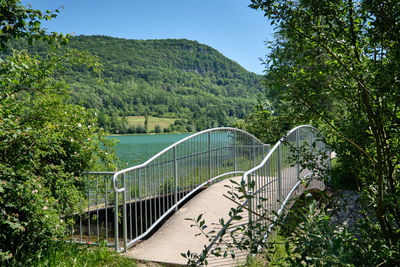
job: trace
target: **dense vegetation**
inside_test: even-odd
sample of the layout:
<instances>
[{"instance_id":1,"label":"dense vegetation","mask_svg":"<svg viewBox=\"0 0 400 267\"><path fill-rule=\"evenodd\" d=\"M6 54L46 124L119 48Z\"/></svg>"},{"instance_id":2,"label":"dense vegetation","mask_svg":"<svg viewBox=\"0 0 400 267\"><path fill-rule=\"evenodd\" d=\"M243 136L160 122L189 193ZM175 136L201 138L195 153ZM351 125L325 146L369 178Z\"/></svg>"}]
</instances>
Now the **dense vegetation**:
<instances>
[{"instance_id":1,"label":"dense vegetation","mask_svg":"<svg viewBox=\"0 0 400 267\"><path fill-rule=\"evenodd\" d=\"M102 83L83 65L72 66L65 71L64 76L71 89L71 101L87 108L92 108L99 111L99 122L102 127L113 132L125 132L129 131L124 120L119 119L120 116L148 116L177 118L184 125L183 129L195 131L211 127L231 125L236 119L243 118L256 102L256 97L261 91L261 77L248 71L210 47L194 41L184 40L130 40L101 36L78 36L69 38L69 42L67 47L87 51L96 56L103 65ZM42 42L34 42L34 46L28 46L26 41L21 40L14 43L13 47L19 49L27 48L33 53L44 54L50 47Z\"/></svg>"},{"instance_id":2,"label":"dense vegetation","mask_svg":"<svg viewBox=\"0 0 400 267\"><path fill-rule=\"evenodd\" d=\"M290 129L298 124L312 124L321 130L332 148L337 154L337 161L330 180L328 175L320 175L330 185L339 185L339 190L350 185L360 197L358 204L346 208L346 198L339 207L327 209L330 198L308 199L295 208L284 221L277 220L279 244L272 238L266 243L263 236L267 230L264 224L252 221L244 231L247 239L233 240L231 246L250 250L250 254L255 253L261 248L268 253L265 260L281 266L399 266L400 262L400 103L400 11L400 0L377 1L363 0L359 1L345 0L334 1L324 0L251 0L250 7L261 10L275 27L275 41L269 43L270 52L266 62L267 69L264 81L265 93L254 110L241 126L250 131L266 142L274 142ZM357 213L357 222L353 225L340 224L335 213L348 216L353 212ZM241 198L252 199L246 193L251 184L241 186ZM225 257L230 255L229 251L215 251L211 254ZM204 221L197 220L200 231L205 230ZM278 262L274 261L274 252L278 252ZM200 255L186 254L197 260ZM235 234L235 227L230 234ZM310 193L304 197L314 196Z\"/></svg>"},{"instance_id":3,"label":"dense vegetation","mask_svg":"<svg viewBox=\"0 0 400 267\"><path fill-rule=\"evenodd\" d=\"M352 180L355 187L360 189L364 205L361 211L365 219L359 222L356 229L343 236L339 229L330 229L331 240L313 239L312 232L303 239L295 239L298 255L293 256L298 264L325 265L335 262L339 265L356 266L369 266L376 265L385 266L398 265L400 257L400 181L399 177L400 159L400 89L399 85L400 55L400 2L395 0L381 1L313 1L292 0L288 1L252 0L251 8L261 9L276 27L276 41L271 43L265 79L266 95L248 119L246 127L265 140L272 140L293 126L299 124L310 123L322 130L332 147L337 152L340 173L335 173L345 181ZM321 227L315 227L316 232L324 233L326 229ZM319 251L318 255L311 255L309 251ZM338 252L351 252L347 256ZM324 217L315 217L315 222Z\"/></svg>"},{"instance_id":4,"label":"dense vegetation","mask_svg":"<svg viewBox=\"0 0 400 267\"><path fill-rule=\"evenodd\" d=\"M58 74L63 71L64 66L69 66L85 64L96 73L100 66L97 61L86 53L82 53L74 49L68 49L60 53L53 51L41 56L31 55L25 51L14 50L6 55L5 47L12 38L23 37L30 39L46 39L55 45L60 40L64 42L64 37L56 34L48 36L40 27L40 20L53 18L57 13L45 12L23 7L18 0L1 1L1 17L0 32L2 36L0 46L0 266L19 265L52 265L39 258L57 247L57 241L63 240L67 231L73 223L72 215L80 212L84 204L83 190L86 186L83 172L95 169L114 169L115 159L110 149L111 143L106 138L103 131L97 127L96 112L70 102L70 95L65 82ZM64 246L65 254L70 250L70 246Z\"/></svg>"}]
</instances>

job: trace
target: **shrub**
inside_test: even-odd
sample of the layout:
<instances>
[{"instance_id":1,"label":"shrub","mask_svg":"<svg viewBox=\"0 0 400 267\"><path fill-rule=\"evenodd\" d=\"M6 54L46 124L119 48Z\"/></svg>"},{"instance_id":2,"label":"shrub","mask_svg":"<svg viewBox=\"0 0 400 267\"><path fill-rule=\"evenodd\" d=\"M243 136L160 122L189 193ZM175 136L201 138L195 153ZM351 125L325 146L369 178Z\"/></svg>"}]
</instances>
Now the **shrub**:
<instances>
[{"instance_id":1,"label":"shrub","mask_svg":"<svg viewBox=\"0 0 400 267\"><path fill-rule=\"evenodd\" d=\"M96 126L96 113L68 103L68 91L64 81L55 78L62 69L62 64L81 63L92 58L73 50L69 50L58 54L54 53L45 58L31 57L24 51L14 53L0 61L0 261L8 261L17 253L29 253L35 251L38 244L44 247L54 241L62 239L70 223L66 219L70 215L79 211L82 204L84 183L80 176L82 172L99 167L100 162L106 162L111 169L112 154L110 150L110 143Z\"/></svg>"}]
</instances>

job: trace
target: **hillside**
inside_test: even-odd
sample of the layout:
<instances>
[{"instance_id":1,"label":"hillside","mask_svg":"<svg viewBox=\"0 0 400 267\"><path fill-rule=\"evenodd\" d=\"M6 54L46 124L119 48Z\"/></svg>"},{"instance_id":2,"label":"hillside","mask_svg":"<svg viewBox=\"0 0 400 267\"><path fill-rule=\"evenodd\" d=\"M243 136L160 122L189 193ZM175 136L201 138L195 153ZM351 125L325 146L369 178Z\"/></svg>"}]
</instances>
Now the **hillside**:
<instances>
[{"instance_id":1,"label":"hillside","mask_svg":"<svg viewBox=\"0 0 400 267\"><path fill-rule=\"evenodd\" d=\"M98 109L100 114L99 120L102 125L109 130L123 132L127 130L123 120L114 123L119 116L134 116L147 115L161 117L180 118L179 124L187 130L201 130L209 127L230 125L233 121L244 116L251 108L255 102L257 96L261 91L261 76L249 72L211 47L199 43L195 41L170 39L160 40L131 40L102 36L77 36L70 39L68 47L86 50L99 57L104 67L102 75L103 83L99 83L85 67L70 68L64 75L72 90L72 101L86 107ZM13 45L18 49L29 47L30 52L41 53L48 48L44 43L36 43L31 47L21 40Z\"/></svg>"}]
</instances>

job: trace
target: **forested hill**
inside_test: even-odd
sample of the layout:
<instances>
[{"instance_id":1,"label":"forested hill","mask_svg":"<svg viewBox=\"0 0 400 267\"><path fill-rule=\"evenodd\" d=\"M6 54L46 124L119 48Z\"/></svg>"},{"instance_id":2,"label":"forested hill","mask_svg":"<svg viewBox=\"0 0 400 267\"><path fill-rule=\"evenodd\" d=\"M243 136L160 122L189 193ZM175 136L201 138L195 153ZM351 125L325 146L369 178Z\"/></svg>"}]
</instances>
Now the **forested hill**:
<instances>
[{"instance_id":1,"label":"forested hill","mask_svg":"<svg viewBox=\"0 0 400 267\"><path fill-rule=\"evenodd\" d=\"M69 69L65 76L72 90L72 100L76 103L100 110L100 124L112 131L124 131L121 121L114 123L117 116L125 116L148 115L162 117L181 118L180 123L190 130L201 130L209 127L230 125L236 118L242 118L251 108L261 90L261 76L247 71L235 62L227 58L213 48L196 42L183 39L147 40L131 40L102 36L79 36L70 38L69 47L87 51L98 56L104 67L102 75L103 83L99 83L85 66ZM46 49L46 44L36 43L28 49L34 52L40 52ZM29 47L23 40L15 44L15 48L25 48Z\"/></svg>"}]
</instances>

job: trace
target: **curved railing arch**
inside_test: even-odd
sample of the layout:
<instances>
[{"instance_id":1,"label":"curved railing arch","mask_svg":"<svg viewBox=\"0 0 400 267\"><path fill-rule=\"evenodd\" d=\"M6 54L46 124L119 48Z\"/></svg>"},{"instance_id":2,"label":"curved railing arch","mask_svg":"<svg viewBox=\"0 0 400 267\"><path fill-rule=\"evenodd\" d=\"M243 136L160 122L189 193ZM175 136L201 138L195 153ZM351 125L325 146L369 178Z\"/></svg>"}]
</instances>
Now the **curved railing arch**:
<instances>
[{"instance_id":1,"label":"curved railing arch","mask_svg":"<svg viewBox=\"0 0 400 267\"><path fill-rule=\"evenodd\" d=\"M229 127L210 129L188 136L163 150L142 164L119 171L114 174L112 181L115 194L115 207L119 207L118 200L122 197L122 220L119 224L119 208L114 208L115 220L114 225L115 237L119 237L119 231L122 230L123 246L125 250L152 232L157 225L178 208L181 204L207 184L226 176L242 175L247 170L257 165L262 160L269 149L269 145L265 145L253 135L243 130ZM119 251L119 242L115 241L115 249Z\"/></svg>"},{"instance_id":2,"label":"curved railing arch","mask_svg":"<svg viewBox=\"0 0 400 267\"><path fill-rule=\"evenodd\" d=\"M213 128L209 129L193 134L182 139L169 146L158 153L143 163L138 165L133 166L119 171L114 174L113 179L113 185L114 191L119 193L123 191L125 189L118 189L116 185L116 180L119 175L126 172L141 168L149 164L153 161L174 148L175 147L183 143L188 141L188 140L196 138L198 136L208 133L219 131L234 131L242 133L254 139L257 143L262 144L263 144L263 142L253 135L241 129L230 127L219 127L217 128Z\"/></svg>"},{"instance_id":3,"label":"curved railing arch","mask_svg":"<svg viewBox=\"0 0 400 267\"><path fill-rule=\"evenodd\" d=\"M242 178L249 187L247 193L253 195L252 199L247 204L249 210L255 211L255 213L249 212L249 221L261 219L253 214L262 214L266 210L270 211L268 216L274 221L276 220L275 212L280 215L291 197L302 193L305 189L305 180L308 184L308 188L324 189L324 185L323 181L317 179L324 175L329 175L331 166L330 149L325 143L324 137L316 128L310 125L301 125L291 130L275 144L262 161L258 165L244 173ZM262 202L266 203L262 207L258 204ZM271 229L273 225L271 224L269 228Z\"/></svg>"},{"instance_id":4,"label":"curved railing arch","mask_svg":"<svg viewBox=\"0 0 400 267\"><path fill-rule=\"evenodd\" d=\"M252 228L256 225L265 225L267 230L263 238L265 242L274 224L280 215L285 211L285 207L289 204L292 197L303 193L305 189L324 189L324 182L315 178L320 178L319 172L330 171L330 150L325 144L323 136L315 127L308 125L301 125L291 130L274 145L259 164L243 173L241 186L245 186L244 191L247 197L241 200L235 199L242 204L235 210L243 212L248 211L248 214L240 214L239 218L243 218L239 222L235 222L233 217L227 220L225 224L207 247L206 253L217 248L228 228L236 230L235 226L240 226L252 224ZM307 168L307 164L304 166L299 166L303 159L313 161L313 169Z\"/></svg>"},{"instance_id":5,"label":"curved railing arch","mask_svg":"<svg viewBox=\"0 0 400 267\"><path fill-rule=\"evenodd\" d=\"M255 210L257 214L261 214L258 209L261 199L267 199L265 208L271 211L270 219L274 220L273 210L280 214L291 196L300 193L304 190L304 180L312 181L311 187L323 187L323 183L311 178L318 176L314 169L326 165L330 170L330 154L321 134L316 128L304 124L293 129L271 149L254 136L242 130L228 127L210 129L188 136L163 150L142 164L113 173L105 172L92 172L84 174L87 185L87 207L85 214L81 214L71 230L71 242L97 244L103 239L117 250L121 247L125 249L146 236L184 201L203 187L221 178L240 175L248 187L247 193L255 196L241 205L247 205L249 210ZM314 168L301 167L299 157L310 152L319 156L310 159ZM259 218L249 213L249 220L258 220Z\"/></svg>"}]
</instances>

